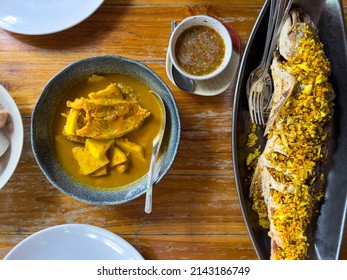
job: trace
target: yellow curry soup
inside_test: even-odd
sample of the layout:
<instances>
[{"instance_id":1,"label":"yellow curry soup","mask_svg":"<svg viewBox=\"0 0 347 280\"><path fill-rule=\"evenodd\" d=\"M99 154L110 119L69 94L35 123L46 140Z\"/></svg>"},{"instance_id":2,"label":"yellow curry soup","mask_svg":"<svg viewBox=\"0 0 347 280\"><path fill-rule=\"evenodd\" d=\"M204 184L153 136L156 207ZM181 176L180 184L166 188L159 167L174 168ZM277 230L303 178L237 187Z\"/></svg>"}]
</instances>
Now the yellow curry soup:
<instances>
[{"instance_id":1,"label":"yellow curry soup","mask_svg":"<svg viewBox=\"0 0 347 280\"><path fill-rule=\"evenodd\" d=\"M94 75L83 81L72 89L67 95L60 105L57 111L54 122L54 135L56 135L55 148L58 160L71 176L83 184L93 188L110 188L119 187L130 183L140 178L148 172L153 139L160 130L162 115L161 109L155 98L150 93L150 88L141 82L129 76L118 74L109 74L101 76ZM66 105L75 106L94 107L93 102L88 101L88 97L98 98L95 94L103 93L112 84L119 85L120 88L130 96L132 100L138 101L122 102L127 106L131 103L130 107L122 110L133 110L137 102L144 112L148 111L148 116L145 117L142 123L132 131L112 138L111 143L108 139L101 140L97 140L87 137L82 137L82 141L72 141L66 136L67 119L72 109ZM117 165L117 168L106 168L106 163L108 167L112 167L111 151L116 148L126 154L127 162L122 164ZM110 112L114 113L114 109L106 112L100 112L100 110L96 110L91 113L108 118ZM109 98L109 100L102 100L102 102L107 102L113 105L117 103L116 98ZM103 144L107 146L104 153L107 158L100 154L100 148ZM99 168L92 172L91 165L100 164L105 167ZM86 157L87 150L93 152L92 161ZM94 137L92 128L86 132ZM141 149L142 157L136 152L137 148ZM131 152L124 150L129 148L129 144L134 144L130 148ZM100 161L93 160L99 157Z\"/></svg>"}]
</instances>

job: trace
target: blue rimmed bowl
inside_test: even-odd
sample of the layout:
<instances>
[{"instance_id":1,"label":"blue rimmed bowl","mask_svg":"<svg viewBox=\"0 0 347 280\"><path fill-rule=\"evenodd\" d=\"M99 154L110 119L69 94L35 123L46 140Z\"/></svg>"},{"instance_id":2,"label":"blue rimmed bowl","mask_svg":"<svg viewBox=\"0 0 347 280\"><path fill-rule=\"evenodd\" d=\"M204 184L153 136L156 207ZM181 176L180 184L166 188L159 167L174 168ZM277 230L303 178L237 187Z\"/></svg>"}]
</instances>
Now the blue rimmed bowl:
<instances>
[{"instance_id":1,"label":"blue rimmed bowl","mask_svg":"<svg viewBox=\"0 0 347 280\"><path fill-rule=\"evenodd\" d=\"M34 108L32 117L31 128L32 132L31 136L32 148L36 161L44 174L51 183L62 192L83 202L101 205L108 205L125 203L138 197L146 192L146 184L147 174L135 181L127 185L115 188L103 190L90 187L79 182L67 173L58 161L55 153L54 144L55 136L53 130L53 123L58 106L73 87L89 77L93 74L124 74L132 77L147 85L152 90L156 92L162 97L166 111L166 126L161 155L156 164L155 171L155 180L154 184L157 184L169 170L175 158L178 148L180 140L180 121L178 109L172 93L160 77L149 68L140 62L125 57L110 55L103 55L83 59L69 65L53 77L44 88Z\"/></svg>"}]
</instances>

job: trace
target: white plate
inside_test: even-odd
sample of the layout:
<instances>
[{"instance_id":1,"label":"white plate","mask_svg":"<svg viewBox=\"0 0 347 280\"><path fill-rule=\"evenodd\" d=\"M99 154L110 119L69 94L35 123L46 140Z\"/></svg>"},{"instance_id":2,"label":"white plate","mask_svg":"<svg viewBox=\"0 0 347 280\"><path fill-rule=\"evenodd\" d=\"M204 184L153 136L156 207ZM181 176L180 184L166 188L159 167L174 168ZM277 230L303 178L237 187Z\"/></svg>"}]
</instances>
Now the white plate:
<instances>
[{"instance_id":1,"label":"white plate","mask_svg":"<svg viewBox=\"0 0 347 280\"><path fill-rule=\"evenodd\" d=\"M39 35L48 34L61 31L71 27L83 21L95 11L103 2L103 0L49 0L2 0L0 10L0 28L16 33L28 35Z\"/></svg>"},{"instance_id":2,"label":"white plate","mask_svg":"<svg viewBox=\"0 0 347 280\"><path fill-rule=\"evenodd\" d=\"M22 153L23 144L24 140L24 132L22 118L19 110L14 100L8 91L0 84L0 104L1 108L8 112L9 112L11 121L11 129L4 129L5 132L10 141L10 147L0 159L0 189L4 187L11 177L16 169Z\"/></svg>"},{"instance_id":3,"label":"white plate","mask_svg":"<svg viewBox=\"0 0 347 280\"><path fill-rule=\"evenodd\" d=\"M228 30L230 35L232 39L233 49L231 59L229 63L225 69L221 73L215 77L205 80L194 80L195 86L193 93L198 95L207 96L212 96L217 95L224 92L228 88L232 82L238 69L239 64L240 60L240 38L238 33L230 24L223 23ZM172 76L172 63L168 50L166 60L166 72L168 77L172 83L176 86Z\"/></svg>"},{"instance_id":4,"label":"white plate","mask_svg":"<svg viewBox=\"0 0 347 280\"><path fill-rule=\"evenodd\" d=\"M143 258L134 247L122 238L111 232L101 228L84 224L64 224L45 229L34 234L26 238L11 250L4 259L7 260L143 260Z\"/></svg>"}]
</instances>

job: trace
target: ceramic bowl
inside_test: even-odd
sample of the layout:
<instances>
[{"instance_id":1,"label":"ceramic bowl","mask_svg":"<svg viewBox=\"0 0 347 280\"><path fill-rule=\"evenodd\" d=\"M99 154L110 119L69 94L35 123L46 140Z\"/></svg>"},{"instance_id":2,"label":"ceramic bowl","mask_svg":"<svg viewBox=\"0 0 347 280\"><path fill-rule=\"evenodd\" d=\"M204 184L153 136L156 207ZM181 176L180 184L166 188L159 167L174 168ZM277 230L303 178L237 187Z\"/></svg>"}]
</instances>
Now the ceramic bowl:
<instances>
[{"instance_id":1,"label":"ceramic bowl","mask_svg":"<svg viewBox=\"0 0 347 280\"><path fill-rule=\"evenodd\" d=\"M225 26L218 20L212 17L203 15L198 15L196 16L188 17L178 24L176 28L172 32L169 43L169 54L172 62L175 67L182 75L195 80L206 80L215 77L221 73L225 69L229 63L231 59L233 47L232 46L232 41L229 33ZM208 74L204 75L194 75L183 70L179 64L176 57L175 52L175 47L178 39L181 34L189 28L194 26L205 26L209 27L213 29L220 35L224 42L225 47L225 51L223 59L219 67L212 72Z\"/></svg>"},{"instance_id":2,"label":"ceramic bowl","mask_svg":"<svg viewBox=\"0 0 347 280\"><path fill-rule=\"evenodd\" d=\"M80 60L69 65L53 77L44 88L34 108L33 113L31 127L32 132L31 136L33 153L40 168L50 182L58 189L64 193L81 201L92 204L107 205L124 203L138 197L146 192L146 182L147 174L130 184L115 188L105 189L100 189L80 183L70 175L67 172L58 162L54 147L55 136L53 132L53 121L58 107L66 95L71 89L82 81L94 74L124 74L132 77L147 85L152 90L156 92L162 97L166 111L166 127L161 150L162 152L155 166L154 183L158 183L167 172L171 166L175 158L178 149L180 138L180 122L179 113L173 96L166 84L149 68L141 63L124 57L108 55L87 58Z\"/></svg>"},{"instance_id":3,"label":"ceramic bowl","mask_svg":"<svg viewBox=\"0 0 347 280\"><path fill-rule=\"evenodd\" d=\"M19 110L15 102L12 97L2 85L0 85L0 105L3 110L9 112L10 118L10 123L7 128L2 128L4 132L10 141L10 145L8 149L0 158L0 189L4 187L14 172L17 166L21 156L23 145L24 136L23 129L23 125L21 115Z\"/></svg>"}]
</instances>

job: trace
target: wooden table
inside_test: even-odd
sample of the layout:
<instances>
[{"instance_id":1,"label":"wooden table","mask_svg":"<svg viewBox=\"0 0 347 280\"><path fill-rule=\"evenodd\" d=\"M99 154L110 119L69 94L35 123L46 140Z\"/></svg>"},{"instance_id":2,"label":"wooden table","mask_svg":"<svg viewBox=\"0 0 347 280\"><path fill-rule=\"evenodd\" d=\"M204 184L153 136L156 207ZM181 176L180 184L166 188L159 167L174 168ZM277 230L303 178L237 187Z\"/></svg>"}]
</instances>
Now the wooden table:
<instances>
[{"instance_id":1,"label":"wooden table","mask_svg":"<svg viewBox=\"0 0 347 280\"><path fill-rule=\"evenodd\" d=\"M51 226L68 223L83 223L98 226L114 232L128 241L147 259L257 259L242 216L235 186L231 149L231 123L235 82L223 93L214 97L203 97L182 92L171 83L165 72L165 59L170 33L170 21L174 19L178 21L195 14L205 14L219 18L232 25L238 30L243 50L262 5L263 0L202 0L198 1L168 0L106 0L102 6L86 20L74 27L56 34L37 36L20 35L0 30L0 82L11 94L18 105L23 118L25 135L22 157L14 175L0 193L0 260L4 257L15 245L33 233ZM102 54L114 54L138 60L152 68L169 86L176 100L180 112L182 129L180 147L173 166L161 182L155 187L153 212L149 215L144 212L144 196L123 205L107 206L98 206L82 203L62 193L51 185L38 167L31 150L30 133L31 114L36 101L47 81L61 69L78 59ZM345 238L341 259L347 259L347 238ZM344 0L344 12L347 13L347 0Z\"/></svg>"}]
</instances>

